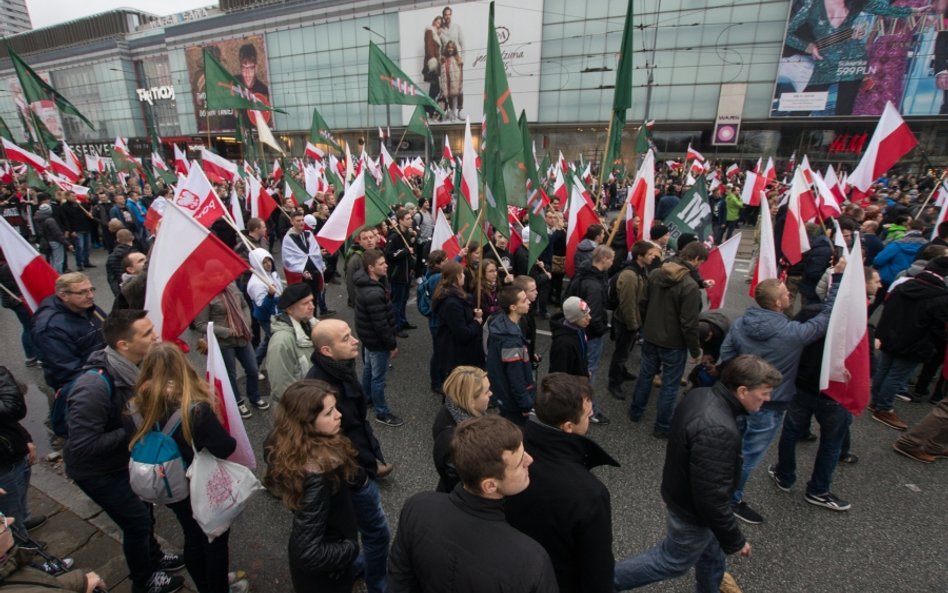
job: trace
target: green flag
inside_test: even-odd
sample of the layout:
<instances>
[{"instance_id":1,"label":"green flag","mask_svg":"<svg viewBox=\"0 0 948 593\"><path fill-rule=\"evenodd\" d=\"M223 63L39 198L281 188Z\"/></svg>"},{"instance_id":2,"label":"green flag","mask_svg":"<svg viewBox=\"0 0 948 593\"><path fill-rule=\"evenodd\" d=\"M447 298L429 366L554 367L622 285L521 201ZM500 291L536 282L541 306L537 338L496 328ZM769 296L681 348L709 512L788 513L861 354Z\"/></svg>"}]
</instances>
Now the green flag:
<instances>
[{"instance_id":1,"label":"green flag","mask_svg":"<svg viewBox=\"0 0 948 593\"><path fill-rule=\"evenodd\" d=\"M459 236L459 242L462 248L466 246L471 240L479 242L482 247L487 243L487 237L483 230L483 225L479 223L477 214L471 209L470 205L464 197L456 189L457 205L452 220L453 229L455 234Z\"/></svg>"},{"instance_id":2,"label":"green flag","mask_svg":"<svg viewBox=\"0 0 948 593\"><path fill-rule=\"evenodd\" d=\"M313 111L310 135L310 141L314 144L327 144L340 154L344 152L335 139L329 127L316 108Z\"/></svg>"},{"instance_id":3,"label":"green flag","mask_svg":"<svg viewBox=\"0 0 948 593\"><path fill-rule=\"evenodd\" d=\"M673 249L677 248L677 241L682 233L691 233L696 235L699 241L705 242L712 234L712 213L707 194L705 175L698 175L694 185L683 193L678 204L662 222L668 227L670 235L669 247Z\"/></svg>"},{"instance_id":4,"label":"green flag","mask_svg":"<svg viewBox=\"0 0 948 593\"><path fill-rule=\"evenodd\" d=\"M34 103L41 101L53 101L59 110L63 113L76 116L94 130L93 125L75 106L37 75L28 64L19 57L11 48L7 46L9 56L23 91L24 97L31 109Z\"/></svg>"},{"instance_id":5,"label":"green flag","mask_svg":"<svg viewBox=\"0 0 948 593\"><path fill-rule=\"evenodd\" d=\"M428 105L444 115L444 111L428 94L419 87L386 56L379 47L370 41L368 73L368 104L375 105L388 105L392 104L411 105Z\"/></svg>"},{"instance_id":6,"label":"green flag","mask_svg":"<svg viewBox=\"0 0 948 593\"><path fill-rule=\"evenodd\" d=\"M435 202L434 198L435 186L434 188L435 177L433 172L430 167L426 167L423 179L422 192L422 196L430 201L432 209L433 211Z\"/></svg>"},{"instance_id":7,"label":"green flag","mask_svg":"<svg viewBox=\"0 0 948 593\"><path fill-rule=\"evenodd\" d=\"M5 122L1 117L0 119L0 137L4 138L11 142L14 142L11 132Z\"/></svg>"},{"instance_id":8,"label":"green flag","mask_svg":"<svg viewBox=\"0 0 948 593\"><path fill-rule=\"evenodd\" d=\"M366 196L365 205L365 227L373 226L377 225L387 219L391 210L384 200L373 175L366 171L364 175Z\"/></svg>"},{"instance_id":9,"label":"green flag","mask_svg":"<svg viewBox=\"0 0 948 593\"><path fill-rule=\"evenodd\" d=\"M539 177L532 154L532 141L529 133L525 111L520 113L519 126L523 142L527 182L527 206L529 213L528 224L530 231L528 249L529 254L527 271L532 269L541 252L545 250L549 242L548 231L546 224L543 206L545 194L540 184Z\"/></svg>"},{"instance_id":10,"label":"green flag","mask_svg":"<svg viewBox=\"0 0 948 593\"><path fill-rule=\"evenodd\" d=\"M600 174L600 181L604 181L608 177L607 172L613 170L621 161L621 148L622 134L626 121L626 112L632 106L633 29L633 0L628 0L625 22L617 70L612 112L608 134L604 159Z\"/></svg>"},{"instance_id":11,"label":"green flag","mask_svg":"<svg viewBox=\"0 0 948 593\"><path fill-rule=\"evenodd\" d=\"M417 201L411 188L403 178L399 178L393 181L388 171L383 167L382 174L383 178L382 187L382 195L386 204L394 208L394 207L408 203L416 203Z\"/></svg>"},{"instance_id":12,"label":"green flag","mask_svg":"<svg viewBox=\"0 0 948 593\"><path fill-rule=\"evenodd\" d=\"M286 112L273 108L258 97L240 81L226 70L207 48L204 48L203 55L204 63L206 102L207 109L248 109L262 111Z\"/></svg>"},{"instance_id":13,"label":"green flag","mask_svg":"<svg viewBox=\"0 0 948 593\"><path fill-rule=\"evenodd\" d=\"M26 182L28 186L42 192L53 194L54 190L42 180L33 168L34 167L27 167L27 173Z\"/></svg>"},{"instance_id":14,"label":"green flag","mask_svg":"<svg viewBox=\"0 0 948 593\"><path fill-rule=\"evenodd\" d=\"M507 218L507 206L526 207L526 172L524 162L524 146L505 72L505 67L494 24L494 2L489 7L487 56L485 74L484 106L486 133L483 155L484 185L487 204L487 217L496 230L509 237L509 224Z\"/></svg>"},{"instance_id":15,"label":"green flag","mask_svg":"<svg viewBox=\"0 0 948 593\"><path fill-rule=\"evenodd\" d=\"M434 148L434 142L427 117L423 107L424 106L418 105L412 115L407 127L408 131L415 134L420 135L426 138L430 147Z\"/></svg>"},{"instance_id":16,"label":"green flag","mask_svg":"<svg viewBox=\"0 0 948 593\"><path fill-rule=\"evenodd\" d=\"M135 172L138 168L136 163L123 154L117 151L114 148L110 148L111 156L114 165L117 170L131 172Z\"/></svg>"},{"instance_id":17,"label":"green flag","mask_svg":"<svg viewBox=\"0 0 948 593\"><path fill-rule=\"evenodd\" d=\"M291 174L287 174L282 178L291 191L294 198L298 204L302 204L315 198L307 192L304 186L297 181Z\"/></svg>"},{"instance_id":18,"label":"green flag","mask_svg":"<svg viewBox=\"0 0 948 593\"><path fill-rule=\"evenodd\" d=\"M635 152L638 154L643 154L648 152L652 145L651 138L651 131L649 122L645 122L639 129L636 136L635 145Z\"/></svg>"}]
</instances>

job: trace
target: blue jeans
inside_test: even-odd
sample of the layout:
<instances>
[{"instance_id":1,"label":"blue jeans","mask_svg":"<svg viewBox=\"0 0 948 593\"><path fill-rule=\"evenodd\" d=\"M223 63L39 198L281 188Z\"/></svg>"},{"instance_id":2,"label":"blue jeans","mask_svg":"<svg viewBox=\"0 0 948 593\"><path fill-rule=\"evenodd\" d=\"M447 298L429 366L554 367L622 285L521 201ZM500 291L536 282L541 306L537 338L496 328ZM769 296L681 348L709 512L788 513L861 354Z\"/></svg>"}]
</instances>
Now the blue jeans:
<instances>
[{"instance_id":1,"label":"blue jeans","mask_svg":"<svg viewBox=\"0 0 948 593\"><path fill-rule=\"evenodd\" d=\"M400 331L407 323L406 308L409 295L409 285L405 284L392 282L390 285L391 289L391 296L393 311L396 323L396 331Z\"/></svg>"},{"instance_id":2,"label":"blue jeans","mask_svg":"<svg viewBox=\"0 0 948 593\"><path fill-rule=\"evenodd\" d=\"M221 348L222 355L231 385L238 403L244 402L239 392L237 381L236 361L240 362L246 374L246 395L252 403L260 402L259 383L259 370L257 365L255 352L248 342L245 346Z\"/></svg>"},{"instance_id":3,"label":"blue jeans","mask_svg":"<svg viewBox=\"0 0 948 593\"><path fill-rule=\"evenodd\" d=\"M384 393L390 356L390 351L370 351L363 347L362 351L363 359L363 374L362 383L363 393L369 397L375 408L375 413L380 416L390 413L386 402Z\"/></svg>"},{"instance_id":4,"label":"blue jeans","mask_svg":"<svg viewBox=\"0 0 948 593\"><path fill-rule=\"evenodd\" d=\"M129 474L126 469L112 474L74 480L80 489L105 511L110 518L122 529L123 535L122 541L124 554L131 578L134 584L143 588L150 577L158 569L162 554L160 546L154 538L152 508L135 495L129 484Z\"/></svg>"},{"instance_id":5,"label":"blue jeans","mask_svg":"<svg viewBox=\"0 0 948 593\"><path fill-rule=\"evenodd\" d=\"M49 257L49 262L56 272L60 274L64 273L66 262L66 247L64 244L54 241L49 241L51 253Z\"/></svg>"},{"instance_id":6,"label":"blue jeans","mask_svg":"<svg viewBox=\"0 0 948 593\"><path fill-rule=\"evenodd\" d=\"M642 347L642 352L639 373L628 415L636 420L644 414L648 402L653 380L661 368L662 384L660 390L654 429L659 432L668 432L669 430L681 379L683 375L687 359L687 349L669 349L644 341Z\"/></svg>"},{"instance_id":7,"label":"blue jeans","mask_svg":"<svg viewBox=\"0 0 948 593\"><path fill-rule=\"evenodd\" d=\"M384 593L387 589L387 556L391 537L388 522L381 505L377 481L369 479L366 485L358 490L350 490L350 496L362 542L362 550L356 562L357 568L364 568L365 581L369 593Z\"/></svg>"},{"instance_id":8,"label":"blue jeans","mask_svg":"<svg viewBox=\"0 0 948 593\"><path fill-rule=\"evenodd\" d=\"M878 411L885 411L892 410L895 395L901 386L908 381L912 373L920 363L914 360L894 356L884 351L880 351L871 384L871 405Z\"/></svg>"},{"instance_id":9,"label":"blue jeans","mask_svg":"<svg viewBox=\"0 0 948 593\"><path fill-rule=\"evenodd\" d=\"M89 265L89 257L91 249L91 234L88 232L79 232L74 235L73 242L75 249L75 257L77 269L83 269L84 267Z\"/></svg>"},{"instance_id":10,"label":"blue jeans","mask_svg":"<svg viewBox=\"0 0 948 593\"><path fill-rule=\"evenodd\" d=\"M743 463L740 481L733 495L734 502L741 502L743 498L743 491L751 473L761 462L767 450L774 439L783 420L784 412L770 409L761 409L760 411L744 416L738 416L737 423L743 434L742 454L743 458Z\"/></svg>"},{"instance_id":11,"label":"blue jeans","mask_svg":"<svg viewBox=\"0 0 948 593\"><path fill-rule=\"evenodd\" d=\"M587 363L590 376L590 384L595 385L596 372L600 364L603 351L605 336L601 336L596 338L589 338L587 341Z\"/></svg>"},{"instance_id":12,"label":"blue jeans","mask_svg":"<svg viewBox=\"0 0 948 593\"><path fill-rule=\"evenodd\" d=\"M641 587L654 582L680 577L694 567L696 581L695 592L700 593L718 593L725 570L725 555L713 533L708 527L695 525L683 521L670 510L666 508L666 516L667 534L661 543L636 556L616 562L614 579L615 591L621 591Z\"/></svg>"},{"instance_id":13,"label":"blue jeans","mask_svg":"<svg viewBox=\"0 0 948 593\"><path fill-rule=\"evenodd\" d=\"M29 537L23 522L30 517L27 497L31 473L31 468L28 462L28 456L23 459L16 463L0 476L0 487L6 491L6 496L0 496L0 510L5 516L15 518L15 523L10 527L19 540L23 541Z\"/></svg>"},{"instance_id":14,"label":"blue jeans","mask_svg":"<svg viewBox=\"0 0 948 593\"><path fill-rule=\"evenodd\" d=\"M22 304L12 308L12 310L16 315L22 327L21 334L21 344L25 355L27 359L34 359L38 357L38 353L32 339L31 326L31 316L27 308Z\"/></svg>"},{"instance_id":15,"label":"blue jeans","mask_svg":"<svg viewBox=\"0 0 948 593\"><path fill-rule=\"evenodd\" d=\"M851 413L833 399L825 395L799 391L787 412L778 446L779 453L776 474L780 481L787 485L792 485L796 480L796 446L799 437L805 435L809 428L811 417L815 416L816 420L820 427L820 441L811 478L807 485L806 492L815 495L829 493L833 474L839 460L844 440L847 435L852 419Z\"/></svg>"},{"instance_id":16,"label":"blue jeans","mask_svg":"<svg viewBox=\"0 0 948 593\"><path fill-rule=\"evenodd\" d=\"M260 342L255 351L255 357L258 367L261 365L266 355L268 346L272 333L271 319L267 318L266 320L256 320L259 326L263 331L263 337Z\"/></svg>"}]
</instances>

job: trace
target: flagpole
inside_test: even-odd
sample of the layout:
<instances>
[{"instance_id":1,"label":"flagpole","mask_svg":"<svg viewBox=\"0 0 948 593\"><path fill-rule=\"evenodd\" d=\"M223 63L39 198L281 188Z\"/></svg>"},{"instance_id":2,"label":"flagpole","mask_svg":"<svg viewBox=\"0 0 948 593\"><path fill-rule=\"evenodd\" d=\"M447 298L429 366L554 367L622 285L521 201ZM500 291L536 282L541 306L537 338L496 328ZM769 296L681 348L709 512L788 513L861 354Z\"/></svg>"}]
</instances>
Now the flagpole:
<instances>
[{"instance_id":1,"label":"flagpole","mask_svg":"<svg viewBox=\"0 0 948 593\"><path fill-rule=\"evenodd\" d=\"M4 285L0 284L0 288L11 298L15 300L18 304L22 304L24 301Z\"/></svg>"},{"instance_id":2,"label":"flagpole","mask_svg":"<svg viewBox=\"0 0 948 593\"><path fill-rule=\"evenodd\" d=\"M923 211L924 213L925 208L929 202L935 194L943 185L945 183L946 175L948 175L948 169L945 169L939 179L932 191L929 194L919 210L916 213L920 215Z\"/></svg>"},{"instance_id":3,"label":"flagpole","mask_svg":"<svg viewBox=\"0 0 948 593\"><path fill-rule=\"evenodd\" d=\"M610 117L609 125L607 131L604 150L600 168L600 182L599 191L597 191L596 207L598 211L600 204L600 198L603 189L605 177L605 170L608 165L611 171L611 163L607 163L605 162L609 154L609 143L615 118L615 112L613 111Z\"/></svg>"},{"instance_id":4,"label":"flagpole","mask_svg":"<svg viewBox=\"0 0 948 593\"><path fill-rule=\"evenodd\" d=\"M482 207L479 211L474 223L471 233L468 237L464 246L464 249L468 249L469 246L473 239L474 232L478 227L481 221L484 209ZM459 199L464 199L463 197L459 197Z\"/></svg>"},{"instance_id":5,"label":"flagpole","mask_svg":"<svg viewBox=\"0 0 948 593\"><path fill-rule=\"evenodd\" d=\"M399 141L398 145L395 150L393 156L393 162L397 155L400 147L408 131L408 128L406 127Z\"/></svg>"},{"instance_id":6,"label":"flagpole","mask_svg":"<svg viewBox=\"0 0 948 593\"><path fill-rule=\"evenodd\" d=\"M494 254L497 258L498 262L503 267L505 274L510 275L510 271L504 263L492 242L488 241L488 244L491 248Z\"/></svg>"},{"instance_id":7,"label":"flagpole","mask_svg":"<svg viewBox=\"0 0 948 593\"><path fill-rule=\"evenodd\" d=\"M478 249L478 263L476 283L476 289L477 293L476 298L476 309L481 309L481 300L482 293L481 289L482 281L482 274L480 269L483 264L482 262L483 258L483 245L481 243Z\"/></svg>"},{"instance_id":8,"label":"flagpole","mask_svg":"<svg viewBox=\"0 0 948 593\"><path fill-rule=\"evenodd\" d=\"M614 239L618 231L619 226L625 217L626 210L628 207L628 199L624 201L622 206L616 219L613 224L611 232L606 243L607 246L611 246Z\"/></svg>"}]
</instances>

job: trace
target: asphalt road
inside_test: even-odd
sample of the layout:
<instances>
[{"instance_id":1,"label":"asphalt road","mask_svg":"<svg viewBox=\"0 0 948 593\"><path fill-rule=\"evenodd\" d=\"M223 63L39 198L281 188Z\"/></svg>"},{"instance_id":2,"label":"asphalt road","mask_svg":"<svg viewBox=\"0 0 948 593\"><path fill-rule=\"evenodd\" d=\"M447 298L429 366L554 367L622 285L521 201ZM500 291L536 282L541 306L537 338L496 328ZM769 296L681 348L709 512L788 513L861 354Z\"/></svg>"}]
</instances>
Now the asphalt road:
<instances>
[{"instance_id":1,"label":"asphalt road","mask_svg":"<svg viewBox=\"0 0 948 593\"><path fill-rule=\"evenodd\" d=\"M741 527L754 548L752 558L730 558L728 566L745 592L791 593L945 593L948 589L948 564L943 553L948 524L948 460L925 466L895 454L890 446L898 433L863 415L853 423L853 451L860 456L859 464L838 468L832 490L853 504L849 512L837 513L808 505L802 495L817 447L814 442L799 445L798 482L790 494L777 490L764 469L776 459L776 445L748 484L745 499L767 517L762 525ZM664 509L659 490L665 445L651 436L654 403L642 422L634 425L626 420L625 403L608 396L602 376L596 390L604 412L613 420L608 426L592 426L590 436L618 458L623 467L595 470L612 494L615 557L621 558L641 552L661 540L664 532ZM438 480L431 459L431 426L441 399L428 390L427 366L432 344L423 319L411 304L408 317L421 328L399 343L399 353L388 379L387 398L393 411L407 420L400 429L374 424L388 461L396 466L393 474L381 483L383 504L394 532L401 503L411 494L434 487ZM279 501L262 492L253 498L230 534L231 567L246 570L256 591L291 591L285 553L291 516ZM48 433L43 423L48 413L48 396L40 370L25 368L19 342L19 325L11 312L0 313L0 338L5 344L0 361L30 387L27 425L44 454L50 450ZM104 272L105 252L96 250L92 261L100 266L89 271L98 289L98 303L108 311L112 303ZM726 312L734 318L750 303L740 271L728 290ZM245 423L257 453L269 428L270 412L257 412ZM352 323L352 311L346 307L344 286L329 285L328 301L342 319ZM170 512L159 509L157 529L162 536L180 544L180 529ZM913 424L930 411L929 404L896 403L898 413ZM662 592L694 590L690 576L642 589ZM547 352L551 338L539 335L539 352ZM204 358L191 354L197 368L204 368ZM638 361L636 349L629 367L635 373ZM607 365L612 348L610 342L603 357ZM747 261L738 261L738 270L746 270ZM548 329L545 321L538 321L540 330Z\"/></svg>"}]
</instances>

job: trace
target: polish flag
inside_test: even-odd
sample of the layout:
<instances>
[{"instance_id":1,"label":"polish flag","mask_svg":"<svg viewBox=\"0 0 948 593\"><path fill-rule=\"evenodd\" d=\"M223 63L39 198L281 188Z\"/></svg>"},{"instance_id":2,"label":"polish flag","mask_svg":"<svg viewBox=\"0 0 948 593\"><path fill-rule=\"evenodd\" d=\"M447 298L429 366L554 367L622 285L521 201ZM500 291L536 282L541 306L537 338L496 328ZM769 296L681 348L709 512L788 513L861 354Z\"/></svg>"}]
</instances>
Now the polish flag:
<instances>
[{"instance_id":1,"label":"polish flag","mask_svg":"<svg viewBox=\"0 0 948 593\"><path fill-rule=\"evenodd\" d=\"M163 171L167 172L170 170L168 166L165 162L161 155L157 152L152 152L151 156L153 168Z\"/></svg>"},{"instance_id":2,"label":"polish flag","mask_svg":"<svg viewBox=\"0 0 948 593\"><path fill-rule=\"evenodd\" d=\"M736 162L726 169L726 176L729 180L740 173L740 168Z\"/></svg>"},{"instance_id":3,"label":"polish flag","mask_svg":"<svg viewBox=\"0 0 948 593\"><path fill-rule=\"evenodd\" d=\"M803 194L810 193L803 176L801 169L797 168L794 174L788 199L788 204L781 242L781 247L784 257L792 266L802 261L802 254L810 249L808 237L806 233L805 222L801 212L801 202Z\"/></svg>"},{"instance_id":4,"label":"polish flag","mask_svg":"<svg viewBox=\"0 0 948 593\"><path fill-rule=\"evenodd\" d=\"M743 203L752 206L760 205L764 194L767 181L766 177L754 171L748 171L746 174L741 196Z\"/></svg>"},{"instance_id":5,"label":"polish flag","mask_svg":"<svg viewBox=\"0 0 948 593\"><path fill-rule=\"evenodd\" d=\"M177 144L173 144L174 158L175 172L183 175L187 175L190 167L186 153L179 148Z\"/></svg>"},{"instance_id":6,"label":"polish flag","mask_svg":"<svg viewBox=\"0 0 948 593\"><path fill-rule=\"evenodd\" d=\"M897 109L891 102L887 102L885 108L864 154L859 163L848 178L848 183L863 193L867 192L874 181L880 177L905 155L913 149L918 143L916 138L900 115Z\"/></svg>"},{"instance_id":7,"label":"polish flag","mask_svg":"<svg viewBox=\"0 0 948 593\"><path fill-rule=\"evenodd\" d=\"M568 174L569 170L569 167L566 160L561 151L559 151L558 158L558 162L561 170L563 174Z\"/></svg>"},{"instance_id":8,"label":"polish flag","mask_svg":"<svg viewBox=\"0 0 948 593\"><path fill-rule=\"evenodd\" d=\"M654 154L649 148L637 173L632 187L629 191L625 217L627 246L630 251L634 243L638 240L644 240L648 238L648 232L652 225L654 218L655 196L655 177ZM641 218L637 234L634 230L634 216Z\"/></svg>"},{"instance_id":9,"label":"polish flag","mask_svg":"<svg viewBox=\"0 0 948 593\"><path fill-rule=\"evenodd\" d=\"M74 163L68 162L59 157L55 152L50 151L49 155L50 155L49 167L51 171L63 177L71 183L77 183L81 175L81 171L76 167Z\"/></svg>"},{"instance_id":10,"label":"polish flag","mask_svg":"<svg viewBox=\"0 0 948 593\"><path fill-rule=\"evenodd\" d=\"M318 244L331 254L336 252L358 229L365 225L366 216L364 171L355 178L346 190L342 198L322 228L317 234Z\"/></svg>"},{"instance_id":11,"label":"polish flag","mask_svg":"<svg viewBox=\"0 0 948 593\"><path fill-rule=\"evenodd\" d=\"M454 163L454 157L451 150L449 140L446 133L442 156L452 167Z\"/></svg>"},{"instance_id":12,"label":"polish flag","mask_svg":"<svg viewBox=\"0 0 948 593\"><path fill-rule=\"evenodd\" d=\"M776 168L772 157L769 157L765 168L763 172L763 176L766 180L767 184L772 181L776 180Z\"/></svg>"},{"instance_id":13,"label":"polish flag","mask_svg":"<svg viewBox=\"0 0 948 593\"><path fill-rule=\"evenodd\" d=\"M25 164L31 166L35 171L41 175L46 172L48 165L44 158L38 155L20 147L6 139L2 137L2 145L8 160Z\"/></svg>"},{"instance_id":14,"label":"polish flag","mask_svg":"<svg viewBox=\"0 0 948 593\"><path fill-rule=\"evenodd\" d=\"M683 163L681 163L675 160L669 160L665 162L666 166L673 172L678 171L683 169L684 167Z\"/></svg>"},{"instance_id":15,"label":"polish flag","mask_svg":"<svg viewBox=\"0 0 948 593\"><path fill-rule=\"evenodd\" d=\"M22 296L23 303L31 312L35 312L42 301L55 292L55 285L58 275L52 267L17 230L12 227L4 218L0 217L0 246L15 281Z\"/></svg>"},{"instance_id":16,"label":"polish flag","mask_svg":"<svg viewBox=\"0 0 948 593\"><path fill-rule=\"evenodd\" d=\"M147 275L145 306L157 332L163 340L175 341L203 308L231 282L248 268L248 264L180 207L169 205L164 210L162 225L152 248Z\"/></svg>"},{"instance_id":17,"label":"polish flag","mask_svg":"<svg viewBox=\"0 0 948 593\"><path fill-rule=\"evenodd\" d=\"M64 153L64 160L68 163L72 163L75 169L81 171L82 167L82 162L68 144L64 140L62 144Z\"/></svg>"},{"instance_id":18,"label":"polish flag","mask_svg":"<svg viewBox=\"0 0 948 593\"><path fill-rule=\"evenodd\" d=\"M691 144L689 143L687 150L686 160L695 160L701 162L706 161L702 154L698 151L692 148Z\"/></svg>"},{"instance_id":19,"label":"polish flag","mask_svg":"<svg viewBox=\"0 0 948 593\"><path fill-rule=\"evenodd\" d=\"M948 190L943 183L939 189L939 199L941 200L941 204L938 216L934 222L934 227L931 235L930 240L934 241L937 236L938 226L943 222L948 221Z\"/></svg>"},{"instance_id":20,"label":"polish flag","mask_svg":"<svg viewBox=\"0 0 948 593\"><path fill-rule=\"evenodd\" d=\"M865 276L862 264L862 251L860 237L855 233L852 251L841 279L826 333L820 379L820 389L855 415L860 415L868 403L870 390L869 338L867 328L867 306Z\"/></svg>"},{"instance_id":21,"label":"polish flag","mask_svg":"<svg viewBox=\"0 0 948 593\"><path fill-rule=\"evenodd\" d=\"M443 211L438 209L434 229L431 241L431 250L441 250L445 251L447 258L452 259L456 257L460 252L461 248L457 237L453 232Z\"/></svg>"},{"instance_id":22,"label":"polish flag","mask_svg":"<svg viewBox=\"0 0 948 593\"><path fill-rule=\"evenodd\" d=\"M196 166L191 168L184 183L179 183L173 198L173 203L189 214L202 225L208 228L219 218L224 215L224 206L201 168Z\"/></svg>"},{"instance_id":23,"label":"polish flag","mask_svg":"<svg viewBox=\"0 0 948 593\"><path fill-rule=\"evenodd\" d=\"M236 449L227 460L246 466L250 469L257 467L254 453L238 408L237 398L233 391L227 372L220 346L214 333L213 322L209 322L207 328L206 338L208 346L206 376L209 385L213 387L218 403L217 407L221 414L221 423L224 428L237 443Z\"/></svg>"},{"instance_id":24,"label":"polish flag","mask_svg":"<svg viewBox=\"0 0 948 593\"><path fill-rule=\"evenodd\" d=\"M153 234L156 232L157 225L161 220L168 203L168 200L162 196L158 196L150 204L145 216L144 223L146 230Z\"/></svg>"},{"instance_id":25,"label":"polish flag","mask_svg":"<svg viewBox=\"0 0 948 593\"><path fill-rule=\"evenodd\" d=\"M566 205L568 194L566 183L561 169L557 166L555 174L555 178L553 190L553 197L559 198L559 209L562 210Z\"/></svg>"},{"instance_id":26,"label":"polish flag","mask_svg":"<svg viewBox=\"0 0 948 593\"><path fill-rule=\"evenodd\" d=\"M87 204L90 191L89 187L78 185L65 178L48 172L48 178L51 182L64 191L75 193L78 202L85 204Z\"/></svg>"},{"instance_id":27,"label":"polish flag","mask_svg":"<svg viewBox=\"0 0 948 593\"><path fill-rule=\"evenodd\" d=\"M598 223L599 219L593 205L583 194L581 190L581 184L575 183L572 190L572 195L569 201L567 221L567 240L565 270L568 277L574 277L575 272L574 259L578 245L583 238L587 229L590 225Z\"/></svg>"},{"instance_id":28,"label":"polish flag","mask_svg":"<svg viewBox=\"0 0 948 593\"><path fill-rule=\"evenodd\" d=\"M201 164L208 178L216 183L225 183L234 180L238 173L238 166L230 161L209 151L205 148L201 148Z\"/></svg>"},{"instance_id":29,"label":"polish flag","mask_svg":"<svg viewBox=\"0 0 948 593\"><path fill-rule=\"evenodd\" d=\"M477 164L476 166L477 155L473 146L470 124L470 118L466 117L463 158L462 163L461 188L460 189L461 193L468 202L472 210L476 212L479 208L479 198Z\"/></svg>"},{"instance_id":30,"label":"polish flag","mask_svg":"<svg viewBox=\"0 0 948 593\"><path fill-rule=\"evenodd\" d=\"M839 204L842 204L845 200L845 193L835 170L831 164L830 164L827 169L826 175L823 177L826 184Z\"/></svg>"},{"instance_id":31,"label":"polish flag","mask_svg":"<svg viewBox=\"0 0 948 593\"><path fill-rule=\"evenodd\" d=\"M278 159L275 159L273 165L273 173L272 175L275 181L278 183L282 180L283 174L283 170Z\"/></svg>"},{"instance_id":32,"label":"polish flag","mask_svg":"<svg viewBox=\"0 0 948 593\"><path fill-rule=\"evenodd\" d=\"M379 163L388 173L390 179L393 183L397 184L399 180L404 179L404 175L401 169L391 156L383 143L380 148L380 156Z\"/></svg>"},{"instance_id":33,"label":"polish flag","mask_svg":"<svg viewBox=\"0 0 948 593\"><path fill-rule=\"evenodd\" d=\"M319 173L315 167L306 165L303 170L304 176L304 187L309 195L314 196L318 193L319 185Z\"/></svg>"},{"instance_id":34,"label":"polish flag","mask_svg":"<svg viewBox=\"0 0 948 593\"><path fill-rule=\"evenodd\" d=\"M811 175L818 194L818 205L819 211L824 219L835 219L842 215L841 210L834 194L822 176L818 171L812 171Z\"/></svg>"},{"instance_id":35,"label":"polish flag","mask_svg":"<svg viewBox=\"0 0 948 593\"><path fill-rule=\"evenodd\" d=\"M307 156L319 162L323 160L325 153L320 149L318 147L307 141L304 152L304 156Z\"/></svg>"},{"instance_id":36,"label":"polish flag","mask_svg":"<svg viewBox=\"0 0 948 593\"><path fill-rule=\"evenodd\" d=\"M814 183L813 178L813 171L808 160L807 155L804 155L800 166L803 172L804 178L807 184L811 185Z\"/></svg>"},{"instance_id":37,"label":"polish flag","mask_svg":"<svg viewBox=\"0 0 948 593\"><path fill-rule=\"evenodd\" d=\"M251 176L247 179L250 204L250 216L256 218L266 221L270 216L278 207L277 203L265 189L259 179L255 176Z\"/></svg>"},{"instance_id":38,"label":"polish flag","mask_svg":"<svg viewBox=\"0 0 948 593\"><path fill-rule=\"evenodd\" d=\"M761 196L760 223L760 248L757 263L750 286L750 297L754 297L757 284L764 279L778 278L773 225L769 214L770 208L766 196Z\"/></svg>"},{"instance_id":39,"label":"polish flag","mask_svg":"<svg viewBox=\"0 0 948 593\"><path fill-rule=\"evenodd\" d=\"M10 167L9 163L3 163L0 167L0 182L10 184L14 183L15 181L14 173L12 167Z\"/></svg>"},{"instance_id":40,"label":"polish flag","mask_svg":"<svg viewBox=\"0 0 948 593\"><path fill-rule=\"evenodd\" d=\"M737 233L729 239L711 250L707 259L699 268L699 272L702 278L714 281L714 285L706 289L709 301L709 309L719 309L723 307L728 285L733 269L742 233Z\"/></svg>"},{"instance_id":41,"label":"polish flag","mask_svg":"<svg viewBox=\"0 0 948 593\"><path fill-rule=\"evenodd\" d=\"M591 171L591 164L587 164L582 174L582 180L587 186L591 184L593 180L593 177Z\"/></svg>"},{"instance_id":42,"label":"polish flag","mask_svg":"<svg viewBox=\"0 0 948 593\"><path fill-rule=\"evenodd\" d=\"M702 162L697 160L693 160L691 165L689 169L689 176L694 175L698 175L702 174L705 170L705 166ZM695 183L692 180L691 184Z\"/></svg>"},{"instance_id":43,"label":"polish flag","mask_svg":"<svg viewBox=\"0 0 948 593\"><path fill-rule=\"evenodd\" d=\"M434 186L434 199L433 209L436 211L446 208L451 203L453 188L453 173L449 170L442 169L439 167L433 167L435 179Z\"/></svg>"}]
</instances>

